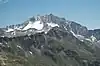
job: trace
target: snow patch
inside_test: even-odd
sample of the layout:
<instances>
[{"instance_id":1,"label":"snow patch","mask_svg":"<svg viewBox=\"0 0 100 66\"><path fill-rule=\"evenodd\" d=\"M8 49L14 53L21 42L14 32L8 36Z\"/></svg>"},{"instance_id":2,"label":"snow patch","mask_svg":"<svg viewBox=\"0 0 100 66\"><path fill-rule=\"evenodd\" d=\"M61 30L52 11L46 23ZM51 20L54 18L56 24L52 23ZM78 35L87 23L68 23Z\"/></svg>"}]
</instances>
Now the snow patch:
<instances>
[{"instance_id":1,"label":"snow patch","mask_svg":"<svg viewBox=\"0 0 100 66\"><path fill-rule=\"evenodd\" d=\"M65 27L64 25L65 30L69 30Z\"/></svg>"},{"instance_id":2,"label":"snow patch","mask_svg":"<svg viewBox=\"0 0 100 66\"><path fill-rule=\"evenodd\" d=\"M80 40L83 42L84 42L84 40Z\"/></svg>"},{"instance_id":3,"label":"snow patch","mask_svg":"<svg viewBox=\"0 0 100 66\"><path fill-rule=\"evenodd\" d=\"M58 26L59 28L59 25L54 23L46 23L49 25L47 26L54 27Z\"/></svg>"},{"instance_id":4,"label":"snow patch","mask_svg":"<svg viewBox=\"0 0 100 66\"><path fill-rule=\"evenodd\" d=\"M3 43L0 43L1 46Z\"/></svg>"},{"instance_id":5,"label":"snow patch","mask_svg":"<svg viewBox=\"0 0 100 66\"><path fill-rule=\"evenodd\" d=\"M79 38L80 40L84 40L84 36L80 35L76 35L78 39Z\"/></svg>"},{"instance_id":6,"label":"snow patch","mask_svg":"<svg viewBox=\"0 0 100 66\"><path fill-rule=\"evenodd\" d=\"M42 23L39 21L31 22L30 20L28 24L26 27L25 26L23 30L28 30L26 29L34 28L38 30L41 30L43 27L43 23Z\"/></svg>"},{"instance_id":7,"label":"snow patch","mask_svg":"<svg viewBox=\"0 0 100 66\"><path fill-rule=\"evenodd\" d=\"M85 40L90 41L91 43L91 39L86 38Z\"/></svg>"},{"instance_id":8,"label":"snow patch","mask_svg":"<svg viewBox=\"0 0 100 66\"><path fill-rule=\"evenodd\" d=\"M5 32L10 32L15 30L10 28Z\"/></svg>"},{"instance_id":9,"label":"snow patch","mask_svg":"<svg viewBox=\"0 0 100 66\"><path fill-rule=\"evenodd\" d=\"M92 34L91 39L93 41L93 43L96 39Z\"/></svg>"},{"instance_id":10,"label":"snow patch","mask_svg":"<svg viewBox=\"0 0 100 66\"><path fill-rule=\"evenodd\" d=\"M31 53L33 52L29 51L30 54L33 54Z\"/></svg>"},{"instance_id":11,"label":"snow patch","mask_svg":"<svg viewBox=\"0 0 100 66\"><path fill-rule=\"evenodd\" d=\"M51 28L48 28L48 29L44 31L46 35L48 32Z\"/></svg>"},{"instance_id":12,"label":"snow patch","mask_svg":"<svg viewBox=\"0 0 100 66\"><path fill-rule=\"evenodd\" d=\"M83 60L83 62L87 62L87 60Z\"/></svg>"},{"instance_id":13,"label":"snow patch","mask_svg":"<svg viewBox=\"0 0 100 66\"><path fill-rule=\"evenodd\" d=\"M21 46L17 45L18 48L21 48Z\"/></svg>"},{"instance_id":14,"label":"snow patch","mask_svg":"<svg viewBox=\"0 0 100 66\"><path fill-rule=\"evenodd\" d=\"M18 27L20 28L16 27L13 29L20 30L21 30L22 27Z\"/></svg>"},{"instance_id":15,"label":"snow patch","mask_svg":"<svg viewBox=\"0 0 100 66\"><path fill-rule=\"evenodd\" d=\"M16 32L15 31L10 34L15 35L16 35Z\"/></svg>"},{"instance_id":16,"label":"snow patch","mask_svg":"<svg viewBox=\"0 0 100 66\"><path fill-rule=\"evenodd\" d=\"M76 35L72 30L70 31L73 35L74 36L79 39L79 40L83 42L85 38L83 37L85 36L80 35Z\"/></svg>"},{"instance_id":17,"label":"snow patch","mask_svg":"<svg viewBox=\"0 0 100 66\"><path fill-rule=\"evenodd\" d=\"M70 32L76 37L77 37L75 33L71 30Z\"/></svg>"},{"instance_id":18,"label":"snow patch","mask_svg":"<svg viewBox=\"0 0 100 66\"><path fill-rule=\"evenodd\" d=\"M4 38L6 36L0 36Z\"/></svg>"},{"instance_id":19,"label":"snow patch","mask_svg":"<svg viewBox=\"0 0 100 66\"><path fill-rule=\"evenodd\" d=\"M43 30L39 30L35 31L35 33L37 33L46 32Z\"/></svg>"}]
</instances>

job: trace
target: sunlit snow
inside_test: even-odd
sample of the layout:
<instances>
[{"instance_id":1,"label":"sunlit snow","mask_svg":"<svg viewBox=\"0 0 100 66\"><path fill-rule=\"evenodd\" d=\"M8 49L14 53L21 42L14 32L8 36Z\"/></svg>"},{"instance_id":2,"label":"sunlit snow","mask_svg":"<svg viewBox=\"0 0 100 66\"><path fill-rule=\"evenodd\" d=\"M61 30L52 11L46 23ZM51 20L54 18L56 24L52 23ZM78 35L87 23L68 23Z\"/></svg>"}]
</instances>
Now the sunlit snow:
<instances>
[{"instance_id":1,"label":"sunlit snow","mask_svg":"<svg viewBox=\"0 0 100 66\"><path fill-rule=\"evenodd\" d=\"M69 30L65 27L64 25L65 30Z\"/></svg>"},{"instance_id":2,"label":"sunlit snow","mask_svg":"<svg viewBox=\"0 0 100 66\"><path fill-rule=\"evenodd\" d=\"M31 53L33 52L29 51L30 54L33 54Z\"/></svg>"},{"instance_id":3,"label":"sunlit snow","mask_svg":"<svg viewBox=\"0 0 100 66\"><path fill-rule=\"evenodd\" d=\"M70 32L76 37L76 34L71 30Z\"/></svg>"},{"instance_id":4,"label":"sunlit snow","mask_svg":"<svg viewBox=\"0 0 100 66\"><path fill-rule=\"evenodd\" d=\"M17 45L18 48L21 48L21 46Z\"/></svg>"},{"instance_id":5,"label":"sunlit snow","mask_svg":"<svg viewBox=\"0 0 100 66\"><path fill-rule=\"evenodd\" d=\"M14 29L10 29L10 28L5 32L9 32L14 31Z\"/></svg>"},{"instance_id":6,"label":"sunlit snow","mask_svg":"<svg viewBox=\"0 0 100 66\"><path fill-rule=\"evenodd\" d=\"M91 39L86 38L85 40L90 41L91 43Z\"/></svg>"},{"instance_id":7,"label":"sunlit snow","mask_svg":"<svg viewBox=\"0 0 100 66\"><path fill-rule=\"evenodd\" d=\"M93 41L93 43L96 39L92 34L91 39Z\"/></svg>"},{"instance_id":8,"label":"sunlit snow","mask_svg":"<svg viewBox=\"0 0 100 66\"><path fill-rule=\"evenodd\" d=\"M54 27L58 26L59 28L59 25L54 23L48 23L47 22L48 26Z\"/></svg>"},{"instance_id":9,"label":"sunlit snow","mask_svg":"<svg viewBox=\"0 0 100 66\"><path fill-rule=\"evenodd\" d=\"M34 28L38 30L41 30L43 27L43 23L40 23L40 21L37 21L33 22L29 21L28 25L26 27L25 26L23 30L28 30L26 29Z\"/></svg>"}]
</instances>

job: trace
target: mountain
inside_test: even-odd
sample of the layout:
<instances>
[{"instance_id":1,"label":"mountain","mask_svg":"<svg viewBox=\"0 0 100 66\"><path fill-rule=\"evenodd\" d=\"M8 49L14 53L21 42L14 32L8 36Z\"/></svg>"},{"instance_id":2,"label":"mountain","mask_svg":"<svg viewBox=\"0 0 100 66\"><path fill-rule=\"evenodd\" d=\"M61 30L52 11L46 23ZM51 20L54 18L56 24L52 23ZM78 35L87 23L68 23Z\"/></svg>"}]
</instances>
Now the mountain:
<instances>
[{"instance_id":1,"label":"mountain","mask_svg":"<svg viewBox=\"0 0 100 66\"><path fill-rule=\"evenodd\" d=\"M35 33L40 32L48 32L48 30L49 30L53 27L57 26L68 31L73 33L79 36L79 35L83 36L87 38L91 37L92 35L98 39L99 41L100 37L99 39L97 36L97 33L98 35L100 30L98 29L92 30L88 30L86 27L79 24L73 21L66 20L65 18L61 18L53 15L54 14L50 14L48 15L40 16L34 17L34 16L23 23L21 24L7 26L4 30L5 31L0 31L5 33L0 36L5 36L10 37L19 36L21 34L22 35L31 33L29 32L37 32ZM28 31L29 33L27 33ZM94 35L95 33L96 35ZM37 27L38 26L40 27Z\"/></svg>"},{"instance_id":2,"label":"mountain","mask_svg":"<svg viewBox=\"0 0 100 66\"><path fill-rule=\"evenodd\" d=\"M41 16L39 15L35 17L34 16L31 18L25 21L24 23L20 24L7 26L6 28L1 28L0 31L0 58L1 63L0 61L1 66L39 66L99 66L100 64L100 59L99 61L100 56L99 51L100 53L100 40L99 35L100 30L98 29L92 30L88 30L87 27L81 25L73 21L67 20L64 18L59 17L52 14L48 14L50 15L45 15Z\"/></svg>"}]
</instances>

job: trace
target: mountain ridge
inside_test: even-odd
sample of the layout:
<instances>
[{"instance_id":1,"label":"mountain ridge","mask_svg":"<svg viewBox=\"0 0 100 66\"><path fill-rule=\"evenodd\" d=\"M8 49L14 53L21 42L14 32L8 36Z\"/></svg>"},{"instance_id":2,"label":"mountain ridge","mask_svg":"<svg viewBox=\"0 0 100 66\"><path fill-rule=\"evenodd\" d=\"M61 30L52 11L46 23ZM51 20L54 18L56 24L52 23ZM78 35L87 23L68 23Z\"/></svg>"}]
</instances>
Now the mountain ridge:
<instances>
[{"instance_id":1,"label":"mountain ridge","mask_svg":"<svg viewBox=\"0 0 100 66\"><path fill-rule=\"evenodd\" d=\"M46 32L52 28L52 27L59 26L72 32L73 33L78 34L76 35L81 35L87 38L90 38L92 35L98 39L96 40L100 40L100 37L98 37L98 33L100 30L99 29L87 30L89 29L85 26L82 26L82 25L73 21L67 20L64 18L59 17L52 14L47 14L49 15L45 14L47 15L39 16L39 15L35 17L34 16L25 21L25 22L21 24L6 26L8 27L4 28L4 30L5 28L4 33L5 31L11 33L9 32L13 32L12 35L13 33L14 35L14 30L17 31L23 31L21 32L25 31L25 27L27 27L26 31L27 30L30 30L32 33L32 31L36 31L36 28L39 28L39 30L41 25L41 29L43 29L36 32L41 32L46 31ZM35 22L36 21L38 22ZM40 27L37 27L38 26Z\"/></svg>"},{"instance_id":2,"label":"mountain ridge","mask_svg":"<svg viewBox=\"0 0 100 66\"><path fill-rule=\"evenodd\" d=\"M12 65L19 66L40 66L99 66L100 64L100 56L99 52L100 48L100 40L99 36L100 36L99 30L88 30L86 27L79 24L75 22L67 20L63 18L57 17L59 16L55 16L52 14L48 14L50 15L38 16L37 18L33 17L29 19L23 23L16 26L16 25L6 27L8 28L0 29L0 52L1 50L0 55L0 61L1 61L0 65L3 66L14 66Z\"/></svg>"}]
</instances>

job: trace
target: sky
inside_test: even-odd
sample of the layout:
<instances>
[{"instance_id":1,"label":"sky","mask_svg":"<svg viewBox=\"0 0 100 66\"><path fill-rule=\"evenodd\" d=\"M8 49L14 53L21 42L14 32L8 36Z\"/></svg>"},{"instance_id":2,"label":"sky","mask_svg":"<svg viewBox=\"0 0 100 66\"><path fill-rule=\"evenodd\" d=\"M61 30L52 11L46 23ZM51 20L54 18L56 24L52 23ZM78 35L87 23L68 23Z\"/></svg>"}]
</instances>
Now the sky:
<instances>
[{"instance_id":1,"label":"sky","mask_svg":"<svg viewBox=\"0 0 100 66\"><path fill-rule=\"evenodd\" d=\"M41 15L48 14L52 13L53 14L60 17L64 17L68 20L76 21L78 23L84 26L88 27L88 29L95 29L100 28L100 0L0 0L0 27L5 27L3 26L14 24L18 24L22 23L32 16L35 16L39 14Z\"/></svg>"}]
</instances>

